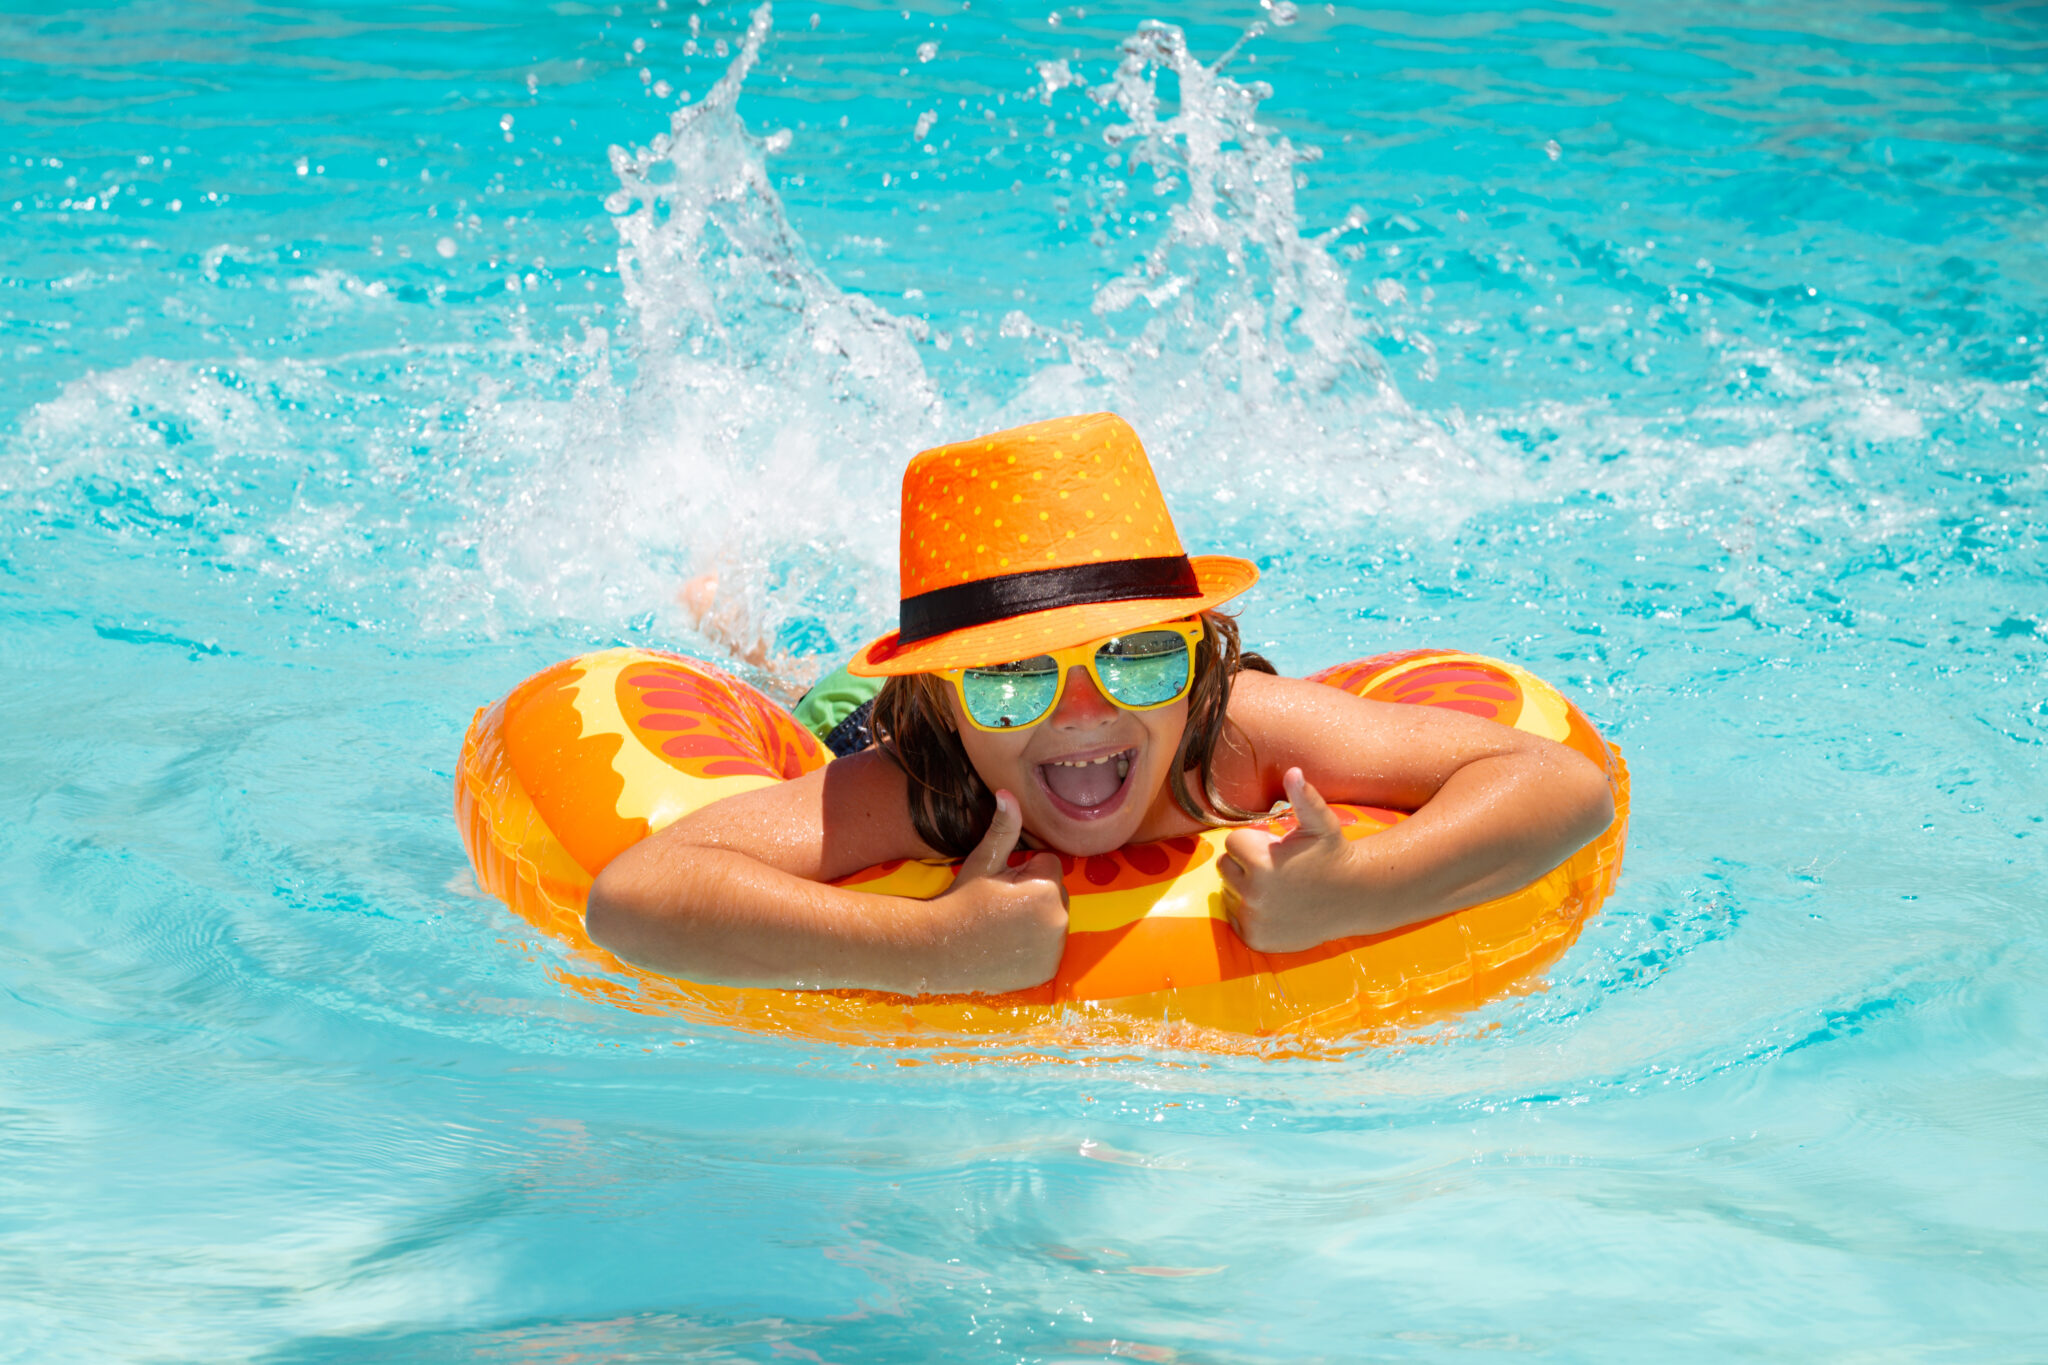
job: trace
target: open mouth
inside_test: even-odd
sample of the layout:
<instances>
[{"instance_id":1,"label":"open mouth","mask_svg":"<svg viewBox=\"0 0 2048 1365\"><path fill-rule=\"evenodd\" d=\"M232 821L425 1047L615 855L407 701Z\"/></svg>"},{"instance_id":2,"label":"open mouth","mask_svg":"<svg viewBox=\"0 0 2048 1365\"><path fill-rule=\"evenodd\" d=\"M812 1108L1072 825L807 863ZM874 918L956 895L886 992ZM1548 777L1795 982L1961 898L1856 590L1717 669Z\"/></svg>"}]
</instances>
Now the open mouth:
<instances>
[{"instance_id":1,"label":"open mouth","mask_svg":"<svg viewBox=\"0 0 2048 1365\"><path fill-rule=\"evenodd\" d=\"M1129 775L1139 751L1133 748L1091 756L1053 761L1037 765L1033 771L1040 785L1060 813L1076 820L1100 819L1119 808L1129 785Z\"/></svg>"}]
</instances>

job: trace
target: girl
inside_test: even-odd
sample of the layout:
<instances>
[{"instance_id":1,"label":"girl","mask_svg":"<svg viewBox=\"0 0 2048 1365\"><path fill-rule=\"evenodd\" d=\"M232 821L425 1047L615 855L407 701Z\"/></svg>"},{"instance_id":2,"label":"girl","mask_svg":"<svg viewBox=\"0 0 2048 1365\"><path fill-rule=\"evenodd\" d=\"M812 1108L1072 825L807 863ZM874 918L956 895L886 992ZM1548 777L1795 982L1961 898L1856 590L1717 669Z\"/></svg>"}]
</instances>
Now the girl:
<instances>
[{"instance_id":1,"label":"girl","mask_svg":"<svg viewBox=\"0 0 2048 1365\"><path fill-rule=\"evenodd\" d=\"M1034 424L919 454L903 476L900 629L865 647L847 667L856 678L884 678L868 719L876 742L796 780L718 801L618 855L590 889L589 934L630 963L674 976L725 985L875 989L908 994L1009 991L1048 981L1060 962L1067 917L1057 852L1080 857L1262 816L1284 798L1300 824L1287 836L1237 828L1219 868L1236 931L1254 949L1279 952L1402 927L1508 892L1559 865L1613 818L1608 784L1592 763L1559 744L1455 711L1367 701L1324 685L1277 677L1259 656L1241 653L1234 621L1214 610L1257 580L1257 568L1240 558L1186 557L1136 433L1111 413ZM924 902L834 887L830 881L890 859L964 858L948 892ZM1413 811L1409 820L1364 840L1346 841L1325 799Z\"/></svg>"}]
</instances>

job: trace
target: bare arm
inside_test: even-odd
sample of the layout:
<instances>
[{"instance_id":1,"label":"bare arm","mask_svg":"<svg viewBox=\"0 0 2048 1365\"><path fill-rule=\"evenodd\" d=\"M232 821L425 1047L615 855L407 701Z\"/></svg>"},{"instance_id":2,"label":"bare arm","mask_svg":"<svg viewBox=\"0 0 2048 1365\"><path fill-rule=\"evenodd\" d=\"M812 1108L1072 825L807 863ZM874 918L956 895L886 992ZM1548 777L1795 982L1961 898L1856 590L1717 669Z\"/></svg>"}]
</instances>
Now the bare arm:
<instances>
[{"instance_id":1,"label":"bare arm","mask_svg":"<svg viewBox=\"0 0 2048 1365\"><path fill-rule=\"evenodd\" d=\"M885 756L870 751L834 762L804 777L716 802L628 849L603 870L591 888L586 924L593 939L638 966L698 981L736 985L811 988L862 987L910 994L1017 989L1049 979L1057 966L1067 925L1057 862L1044 854L1012 870L1006 862L1022 828L1013 800L999 815L946 894L927 902L829 886L830 880L891 859L934 855L910 826L904 776Z\"/></svg>"},{"instance_id":2,"label":"bare arm","mask_svg":"<svg viewBox=\"0 0 2048 1365\"><path fill-rule=\"evenodd\" d=\"M1602 773L1581 755L1553 741L1453 711L1366 701L1318 684L1241 675L1230 711L1243 738L1219 774L1261 805L1282 794L1294 803L1302 828L1282 839L1254 829L1232 832L1222 870L1245 941L1263 951L1293 951L1336 938L1396 929L1512 891L1553 869L1607 826L1613 816L1611 792ZM1413 811L1409 820L1368 840L1345 841L1324 799Z\"/></svg>"}]
</instances>

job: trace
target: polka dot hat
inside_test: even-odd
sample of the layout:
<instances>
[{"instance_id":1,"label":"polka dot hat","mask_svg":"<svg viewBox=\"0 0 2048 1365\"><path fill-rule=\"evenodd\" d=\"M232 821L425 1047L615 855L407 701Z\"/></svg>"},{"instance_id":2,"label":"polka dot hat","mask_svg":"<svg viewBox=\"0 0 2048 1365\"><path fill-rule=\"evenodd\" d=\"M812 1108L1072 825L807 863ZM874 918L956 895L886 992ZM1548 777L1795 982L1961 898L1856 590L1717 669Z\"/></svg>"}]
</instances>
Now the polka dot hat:
<instances>
[{"instance_id":1,"label":"polka dot hat","mask_svg":"<svg viewBox=\"0 0 2048 1365\"><path fill-rule=\"evenodd\" d=\"M1187 557L1137 434L1115 414L1101 413L1042 422L926 451L913 458L903 477L900 628L865 647L848 665L856 675L889 676L1006 662L1204 611L1239 594L1256 582L1258 569L1245 559L1221 556Z\"/></svg>"}]
</instances>

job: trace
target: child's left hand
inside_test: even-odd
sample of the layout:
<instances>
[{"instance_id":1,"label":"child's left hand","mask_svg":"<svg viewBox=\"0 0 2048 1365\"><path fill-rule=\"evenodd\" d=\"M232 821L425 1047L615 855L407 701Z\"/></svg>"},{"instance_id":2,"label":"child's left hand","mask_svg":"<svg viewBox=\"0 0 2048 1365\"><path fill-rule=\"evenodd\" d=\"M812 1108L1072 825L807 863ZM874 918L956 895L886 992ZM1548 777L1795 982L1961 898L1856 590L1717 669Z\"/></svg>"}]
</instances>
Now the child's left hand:
<instances>
[{"instance_id":1,"label":"child's left hand","mask_svg":"<svg viewBox=\"0 0 2048 1365\"><path fill-rule=\"evenodd\" d=\"M1298 768L1288 768L1282 780L1299 827L1282 837L1261 829L1241 828L1228 834L1218 868L1235 928L1247 946L1262 952L1293 952L1362 932L1369 894L1361 849L1342 835L1343 824Z\"/></svg>"}]
</instances>

